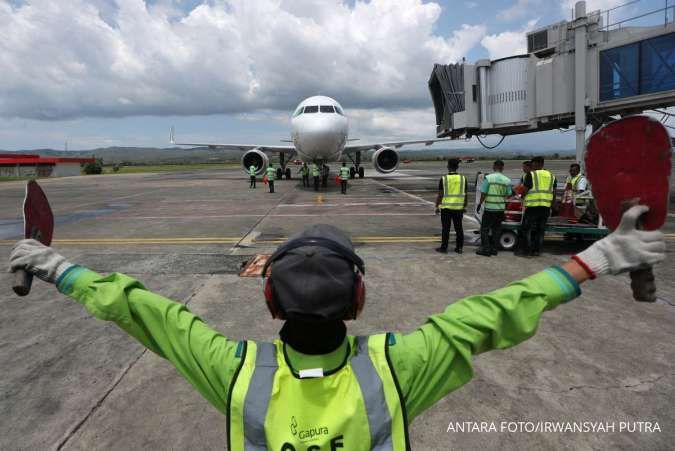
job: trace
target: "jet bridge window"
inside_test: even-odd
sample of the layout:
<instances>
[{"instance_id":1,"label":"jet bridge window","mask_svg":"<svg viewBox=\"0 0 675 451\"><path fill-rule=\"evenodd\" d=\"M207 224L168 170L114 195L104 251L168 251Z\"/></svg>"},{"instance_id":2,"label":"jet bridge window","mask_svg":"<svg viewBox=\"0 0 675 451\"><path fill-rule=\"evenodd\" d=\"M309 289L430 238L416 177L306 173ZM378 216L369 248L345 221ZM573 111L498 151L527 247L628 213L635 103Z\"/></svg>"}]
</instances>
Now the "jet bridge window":
<instances>
[{"instance_id":1,"label":"jet bridge window","mask_svg":"<svg viewBox=\"0 0 675 451\"><path fill-rule=\"evenodd\" d=\"M320 108L320 112L323 113L335 113L334 107L331 105L321 105Z\"/></svg>"},{"instance_id":2,"label":"jet bridge window","mask_svg":"<svg viewBox=\"0 0 675 451\"><path fill-rule=\"evenodd\" d=\"M671 90L675 88L675 33L669 34L648 39L631 44L608 49L600 52L600 100L605 101L638 95Z\"/></svg>"},{"instance_id":3,"label":"jet bridge window","mask_svg":"<svg viewBox=\"0 0 675 451\"><path fill-rule=\"evenodd\" d=\"M319 107L317 106L305 106L304 108L304 112L305 114L310 113L316 113L319 111Z\"/></svg>"}]
</instances>

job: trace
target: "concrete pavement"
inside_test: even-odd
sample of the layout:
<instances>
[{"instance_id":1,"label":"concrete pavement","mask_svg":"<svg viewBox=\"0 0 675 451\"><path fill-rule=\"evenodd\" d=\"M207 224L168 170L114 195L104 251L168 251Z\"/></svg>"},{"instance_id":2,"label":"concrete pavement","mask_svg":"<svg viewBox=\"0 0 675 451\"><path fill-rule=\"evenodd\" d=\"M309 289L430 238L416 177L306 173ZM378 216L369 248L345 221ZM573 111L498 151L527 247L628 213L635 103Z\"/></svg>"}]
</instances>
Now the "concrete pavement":
<instances>
[{"instance_id":1,"label":"concrete pavement","mask_svg":"<svg viewBox=\"0 0 675 451\"><path fill-rule=\"evenodd\" d=\"M249 191L247 176L236 169L164 174L140 174L52 179L41 182L57 215L56 248L73 261L101 272L122 271L140 279L149 289L181 302L231 339L273 339L281 323L271 320L263 302L260 279L237 277L238 269L252 254L270 253L279 242L308 223L329 222L350 231L367 266L368 301L362 318L348 325L352 334L411 330L455 300L476 293L489 291L566 259L568 254L580 250L554 238L546 243L546 252L540 259L516 259L508 252L492 258L475 257L469 244L463 256L435 254L440 228L432 207L439 170L427 162L404 168L400 175L352 181L347 197L334 184L321 194L302 189L300 181L279 181L274 195L262 187ZM675 321L675 271L670 237L668 260L657 269L660 303L642 305L632 301L627 276L607 277L584 285L582 297L543 316L537 336L515 348L476 357L474 379L417 418L410 429L414 449L608 449L621 448L668 449L675 440L675 344L672 337ZM184 449L188 448L219 449L225 448L225 420L170 365L129 338L113 324L92 319L80 305L37 281L30 296L21 299L10 293L11 275L0 273L2 315L0 319L0 389L0 449ZM449 424L471 422L500 423L504 421L567 421L616 422L616 432L562 433L531 432L459 432ZM5 262L18 230L23 183L0 183L0 259ZM618 432L620 421L658 423L661 432ZM464 222L470 238L474 224L468 219Z\"/></svg>"}]
</instances>

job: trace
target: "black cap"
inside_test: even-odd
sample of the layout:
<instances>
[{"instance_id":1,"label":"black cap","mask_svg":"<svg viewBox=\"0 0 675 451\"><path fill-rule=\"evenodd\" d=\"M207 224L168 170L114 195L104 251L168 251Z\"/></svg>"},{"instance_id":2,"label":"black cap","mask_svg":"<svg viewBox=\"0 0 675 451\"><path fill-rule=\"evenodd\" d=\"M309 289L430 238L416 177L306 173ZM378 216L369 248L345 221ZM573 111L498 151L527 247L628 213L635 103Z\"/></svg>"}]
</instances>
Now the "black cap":
<instances>
[{"instance_id":1,"label":"black cap","mask_svg":"<svg viewBox=\"0 0 675 451\"><path fill-rule=\"evenodd\" d=\"M286 243L282 244L277 252L282 251L281 255L273 261L271 274L276 300L288 319L296 319L318 321L329 321L342 319L351 308L354 293L355 271L355 261L348 255L353 253L353 245L348 236L336 227L324 224L317 224L308 227L303 231L290 237ZM285 253L283 249L301 240L310 244L292 248ZM319 243L331 242L337 245L332 249Z\"/></svg>"},{"instance_id":2,"label":"black cap","mask_svg":"<svg viewBox=\"0 0 675 451\"><path fill-rule=\"evenodd\" d=\"M454 170L458 169L460 164L460 160L456 158L452 158L448 160L447 165L448 170Z\"/></svg>"}]
</instances>

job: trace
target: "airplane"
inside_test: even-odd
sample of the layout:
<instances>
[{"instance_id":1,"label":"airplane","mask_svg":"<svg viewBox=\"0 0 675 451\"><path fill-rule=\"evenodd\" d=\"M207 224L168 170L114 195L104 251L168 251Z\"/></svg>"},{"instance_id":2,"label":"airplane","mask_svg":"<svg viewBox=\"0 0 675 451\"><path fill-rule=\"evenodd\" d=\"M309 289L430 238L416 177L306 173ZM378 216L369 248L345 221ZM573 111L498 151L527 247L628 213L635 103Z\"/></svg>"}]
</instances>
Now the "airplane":
<instances>
[{"instance_id":1,"label":"airplane","mask_svg":"<svg viewBox=\"0 0 675 451\"><path fill-rule=\"evenodd\" d=\"M351 160L350 177L364 178L364 169L361 163L361 152L375 150L372 156L372 164L379 173L391 173L397 169L400 161L397 149L405 145L416 144L430 145L436 142L450 140L450 138L386 142L365 144L349 144L359 139L348 139L349 123L343 108L335 99L324 96L312 96L302 101L293 112L291 120L291 140L280 140L292 144L282 145L231 144L203 143L176 143L175 138L175 129L171 126L170 141L174 145L207 147L211 149L240 150L244 152L241 159L243 169L248 173L248 168L252 165L256 167L258 175L263 174L269 165L269 153L279 153L280 166L277 170L277 178L281 179L282 175L289 179L291 178L291 169L285 161L292 161L297 155L303 162L323 164L334 161L343 161L344 155Z\"/></svg>"}]
</instances>

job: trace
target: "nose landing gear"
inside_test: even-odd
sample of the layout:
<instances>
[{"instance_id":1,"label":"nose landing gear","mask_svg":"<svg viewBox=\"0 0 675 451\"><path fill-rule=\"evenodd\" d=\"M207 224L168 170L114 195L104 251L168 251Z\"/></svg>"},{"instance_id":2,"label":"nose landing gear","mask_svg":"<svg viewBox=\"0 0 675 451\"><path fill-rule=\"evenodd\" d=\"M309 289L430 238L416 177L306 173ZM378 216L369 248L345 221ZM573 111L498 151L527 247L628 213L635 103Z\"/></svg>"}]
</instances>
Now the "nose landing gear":
<instances>
[{"instance_id":1,"label":"nose landing gear","mask_svg":"<svg viewBox=\"0 0 675 451\"><path fill-rule=\"evenodd\" d=\"M364 178L364 169L361 165L361 151L356 151L355 154L355 158L352 158L350 154L349 157L354 164L354 166L350 167L350 179L355 179L358 173L359 178Z\"/></svg>"}]
</instances>

